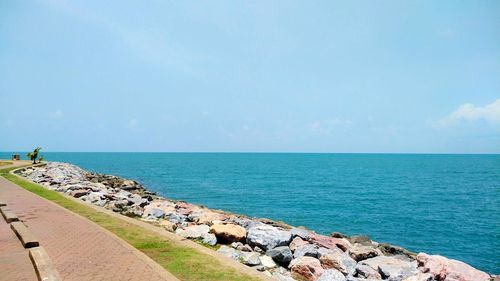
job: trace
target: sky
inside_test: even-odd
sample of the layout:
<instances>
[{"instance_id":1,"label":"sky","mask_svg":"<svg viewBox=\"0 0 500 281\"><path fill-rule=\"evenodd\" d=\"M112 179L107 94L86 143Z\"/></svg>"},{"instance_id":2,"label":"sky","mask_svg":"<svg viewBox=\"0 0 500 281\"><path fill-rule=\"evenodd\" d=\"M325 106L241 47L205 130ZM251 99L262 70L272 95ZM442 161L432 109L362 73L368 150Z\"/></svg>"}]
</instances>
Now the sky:
<instances>
[{"instance_id":1,"label":"sky","mask_svg":"<svg viewBox=\"0 0 500 281\"><path fill-rule=\"evenodd\" d=\"M500 153L500 1L411 0L377 1L86 1L41 0L37 1L0 1L0 151L25 151L39 145L46 151L297 152L370 153Z\"/></svg>"}]
</instances>

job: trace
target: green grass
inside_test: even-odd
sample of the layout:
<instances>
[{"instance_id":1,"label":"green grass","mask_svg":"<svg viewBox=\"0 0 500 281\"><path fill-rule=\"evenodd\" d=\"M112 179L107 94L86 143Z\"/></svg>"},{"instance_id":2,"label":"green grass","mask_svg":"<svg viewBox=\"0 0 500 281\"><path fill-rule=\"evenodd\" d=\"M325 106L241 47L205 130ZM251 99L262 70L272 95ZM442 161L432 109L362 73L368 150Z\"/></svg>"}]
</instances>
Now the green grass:
<instances>
[{"instance_id":1,"label":"green grass","mask_svg":"<svg viewBox=\"0 0 500 281\"><path fill-rule=\"evenodd\" d=\"M12 162L6 161L0 161L0 166L3 166L12 164Z\"/></svg>"},{"instance_id":2,"label":"green grass","mask_svg":"<svg viewBox=\"0 0 500 281\"><path fill-rule=\"evenodd\" d=\"M179 245L151 231L142 228L136 225L95 210L89 207L69 199L54 191L48 190L37 184L32 183L9 174L9 171L16 168L4 169L0 171L1 176L27 190L55 203L96 223L115 234L134 247L141 251L174 275L181 280L232 280L236 281L251 280L260 280L223 265L216 259L191 248Z\"/></svg>"}]
</instances>

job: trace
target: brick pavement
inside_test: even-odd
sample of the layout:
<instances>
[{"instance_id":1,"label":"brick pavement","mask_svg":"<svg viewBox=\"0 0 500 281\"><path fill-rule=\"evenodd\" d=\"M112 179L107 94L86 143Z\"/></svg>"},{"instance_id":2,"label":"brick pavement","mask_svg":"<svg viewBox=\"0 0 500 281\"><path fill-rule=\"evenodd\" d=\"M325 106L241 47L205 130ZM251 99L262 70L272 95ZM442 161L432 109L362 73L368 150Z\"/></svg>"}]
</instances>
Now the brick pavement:
<instances>
[{"instance_id":1,"label":"brick pavement","mask_svg":"<svg viewBox=\"0 0 500 281\"><path fill-rule=\"evenodd\" d=\"M24 249L21 243L4 219L0 215L0 280L25 281L36 281L37 277L32 264L29 258L28 250Z\"/></svg>"},{"instance_id":2,"label":"brick pavement","mask_svg":"<svg viewBox=\"0 0 500 281\"><path fill-rule=\"evenodd\" d=\"M132 248L123 241L91 222L59 206L45 200L0 177L0 199L8 204L9 208L17 214L20 220L24 222L39 241L40 245L44 247L63 280L105 280L109 281L118 280L177 280L172 275L160 267L137 250ZM0 259L0 268L7 267ZM29 269L34 269L29 263Z\"/></svg>"}]
</instances>

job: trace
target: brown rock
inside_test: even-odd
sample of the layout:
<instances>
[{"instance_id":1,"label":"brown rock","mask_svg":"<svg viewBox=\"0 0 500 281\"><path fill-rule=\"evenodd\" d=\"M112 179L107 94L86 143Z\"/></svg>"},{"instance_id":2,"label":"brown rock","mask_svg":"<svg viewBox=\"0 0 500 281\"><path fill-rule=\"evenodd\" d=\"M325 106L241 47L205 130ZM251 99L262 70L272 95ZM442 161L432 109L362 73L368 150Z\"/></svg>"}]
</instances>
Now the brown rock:
<instances>
[{"instance_id":1,"label":"brown rock","mask_svg":"<svg viewBox=\"0 0 500 281\"><path fill-rule=\"evenodd\" d=\"M182 215L186 216L192 213L192 209L179 208L178 210L177 208L177 213L178 213Z\"/></svg>"},{"instance_id":2,"label":"brown rock","mask_svg":"<svg viewBox=\"0 0 500 281\"><path fill-rule=\"evenodd\" d=\"M416 254L401 247L400 247L385 243L380 243L377 248L385 255L404 255L413 259L415 259L416 255Z\"/></svg>"},{"instance_id":3,"label":"brown rock","mask_svg":"<svg viewBox=\"0 0 500 281\"><path fill-rule=\"evenodd\" d=\"M309 242L325 248L332 249L338 248L344 251L347 251L350 247L351 249L351 243L350 245L349 241L344 238L338 238L330 237L322 235L315 234L311 234L309 237Z\"/></svg>"},{"instance_id":4,"label":"brown rock","mask_svg":"<svg viewBox=\"0 0 500 281\"><path fill-rule=\"evenodd\" d=\"M324 271L319 260L312 257L304 256L299 258L292 260L289 266L290 270L291 268L292 277L298 280L307 281L314 281L318 279L322 275Z\"/></svg>"},{"instance_id":5,"label":"brown rock","mask_svg":"<svg viewBox=\"0 0 500 281\"><path fill-rule=\"evenodd\" d=\"M363 235L356 235L349 238L348 239L349 242L353 244L358 243L358 244L367 245L371 245L372 243L371 239L368 238L370 237Z\"/></svg>"},{"instance_id":6,"label":"brown rock","mask_svg":"<svg viewBox=\"0 0 500 281\"><path fill-rule=\"evenodd\" d=\"M342 233L338 232L333 232L329 235L332 237L337 238L348 238L350 237Z\"/></svg>"},{"instance_id":7,"label":"brown rock","mask_svg":"<svg viewBox=\"0 0 500 281\"><path fill-rule=\"evenodd\" d=\"M290 244L289 247L292 251L294 251L299 247L307 244L309 243L305 241L299 237L295 237Z\"/></svg>"},{"instance_id":8,"label":"brown rock","mask_svg":"<svg viewBox=\"0 0 500 281\"><path fill-rule=\"evenodd\" d=\"M246 229L238 225L232 224L215 224L210 227L210 232L215 234L218 240L224 243L229 243L233 242L244 241L246 237Z\"/></svg>"},{"instance_id":9,"label":"brown rock","mask_svg":"<svg viewBox=\"0 0 500 281\"><path fill-rule=\"evenodd\" d=\"M78 198L83 196L87 194L88 192L88 190L83 189L79 189L77 190L71 191L70 195L73 197Z\"/></svg>"},{"instance_id":10,"label":"brown rock","mask_svg":"<svg viewBox=\"0 0 500 281\"><path fill-rule=\"evenodd\" d=\"M228 216L224 214L210 211L206 211L208 212L204 212L199 218L198 222L199 224L203 224L212 225L214 221L224 221L228 219Z\"/></svg>"},{"instance_id":11,"label":"brown rock","mask_svg":"<svg viewBox=\"0 0 500 281\"><path fill-rule=\"evenodd\" d=\"M373 248L373 247L356 244L357 245L355 245L349 249L349 255L355 260L359 262L359 261L371 258L377 256L381 254L380 250Z\"/></svg>"},{"instance_id":12,"label":"brown rock","mask_svg":"<svg viewBox=\"0 0 500 281\"><path fill-rule=\"evenodd\" d=\"M176 230L177 226L177 225L167 220L163 220L158 224L163 227L168 231L173 232Z\"/></svg>"}]
</instances>

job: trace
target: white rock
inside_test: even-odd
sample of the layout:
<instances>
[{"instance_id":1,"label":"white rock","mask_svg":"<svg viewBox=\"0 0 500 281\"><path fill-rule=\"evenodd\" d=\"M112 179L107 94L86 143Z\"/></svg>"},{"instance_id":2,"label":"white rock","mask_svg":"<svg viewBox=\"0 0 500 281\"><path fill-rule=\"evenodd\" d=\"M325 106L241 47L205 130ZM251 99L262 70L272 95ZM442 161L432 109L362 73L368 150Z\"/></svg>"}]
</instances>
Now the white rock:
<instances>
[{"instance_id":1,"label":"white rock","mask_svg":"<svg viewBox=\"0 0 500 281\"><path fill-rule=\"evenodd\" d=\"M277 265L271 257L264 255L262 256L260 256L260 261L263 266L268 269L274 268L278 266Z\"/></svg>"},{"instance_id":2,"label":"white rock","mask_svg":"<svg viewBox=\"0 0 500 281\"><path fill-rule=\"evenodd\" d=\"M344 275L339 271L335 269L327 269L329 270L325 270L323 274L316 280L318 281L345 281L346 279Z\"/></svg>"},{"instance_id":3,"label":"white rock","mask_svg":"<svg viewBox=\"0 0 500 281\"><path fill-rule=\"evenodd\" d=\"M205 233L200 237L202 238L202 242L209 245L213 246L217 244L217 239L215 235L210 233Z\"/></svg>"},{"instance_id":4,"label":"white rock","mask_svg":"<svg viewBox=\"0 0 500 281\"><path fill-rule=\"evenodd\" d=\"M291 233L288 231L281 230L275 227L268 225L257 225L249 229L247 235L247 243L254 246L258 246L265 250L269 250L278 246L285 246L289 244L291 240Z\"/></svg>"},{"instance_id":5,"label":"white rock","mask_svg":"<svg viewBox=\"0 0 500 281\"><path fill-rule=\"evenodd\" d=\"M241 256L239 251L236 250L225 245L222 245L217 251L217 252L222 254L234 260L235 260L239 261L240 256Z\"/></svg>"},{"instance_id":6,"label":"white rock","mask_svg":"<svg viewBox=\"0 0 500 281\"><path fill-rule=\"evenodd\" d=\"M261 263L259 254L254 252L241 252L241 255L240 255L242 263L249 266L253 266L260 265Z\"/></svg>"},{"instance_id":7,"label":"white rock","mask_svg":"<svg viewBox=\"0 0 500 281\"><path fill-rule=\"evenodd\" d=\"M205 225L192 225L194 226L189 226L186 228L180 228L176 229L175 233L185 238L195 239L198 238L202 238L207 235L208 235L209 230L209 226Z\"/></svg>"}]
</instances>

